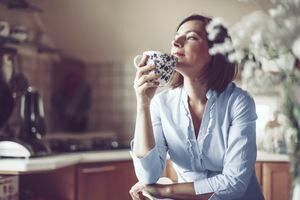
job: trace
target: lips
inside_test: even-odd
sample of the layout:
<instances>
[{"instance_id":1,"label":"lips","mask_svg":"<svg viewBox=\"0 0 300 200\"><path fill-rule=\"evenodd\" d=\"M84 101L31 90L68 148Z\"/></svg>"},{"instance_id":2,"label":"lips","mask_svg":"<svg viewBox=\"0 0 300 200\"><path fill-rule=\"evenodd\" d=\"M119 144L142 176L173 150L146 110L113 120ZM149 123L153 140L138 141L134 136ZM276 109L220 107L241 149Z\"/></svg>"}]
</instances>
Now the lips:
<instances>
[{"instance_id":1,"label":"lips","mask_svg":"<svg viewBox=\"0 0 300 200\"><path fill-rule=\"evenodd\" d=\"M185 54L180 52L175 52L174 55L178 57L182 57L186 55Z\"/></svg>"}]
</instances>

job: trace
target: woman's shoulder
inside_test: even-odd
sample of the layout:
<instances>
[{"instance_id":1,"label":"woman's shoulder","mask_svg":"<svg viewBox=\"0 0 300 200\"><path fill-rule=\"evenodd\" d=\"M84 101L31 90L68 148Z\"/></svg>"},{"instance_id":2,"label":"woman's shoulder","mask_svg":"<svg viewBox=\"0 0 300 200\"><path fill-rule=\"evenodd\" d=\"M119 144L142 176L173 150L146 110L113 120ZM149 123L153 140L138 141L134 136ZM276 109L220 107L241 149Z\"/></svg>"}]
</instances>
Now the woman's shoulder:
<instances>
[{"instance_id":1,"label":"woman's shoulder","mask_svg":"<svg viewBox=\"0 0 300 200\"><path fill-rule=\"evenodd\" d=\"M253 100L252 96L245 90L238 86L236 84L232 82L226 88L219 96L220 98L224 98L228 99L228 101L232 102L246 101Z\"/></svg>"},{"instance_id":2,"label":"woman's shoulder","mask_svg":"<svg viewBox=\"0 0 300 200\"><path fill-rule=\"evenodd\" d=\"M255 119L256 117L256 112L254 99L252 97L246 90L244 90L236 85L235 83L231 83L224 91L224 92L220 94L220 98L222 96L227 99L223 101L221 99L221 102L225 105L218 106L227 110L227 112L231 113L232 118L234 119L238 116L246 116L245 119Z\"/></svg>"}]
</instances>

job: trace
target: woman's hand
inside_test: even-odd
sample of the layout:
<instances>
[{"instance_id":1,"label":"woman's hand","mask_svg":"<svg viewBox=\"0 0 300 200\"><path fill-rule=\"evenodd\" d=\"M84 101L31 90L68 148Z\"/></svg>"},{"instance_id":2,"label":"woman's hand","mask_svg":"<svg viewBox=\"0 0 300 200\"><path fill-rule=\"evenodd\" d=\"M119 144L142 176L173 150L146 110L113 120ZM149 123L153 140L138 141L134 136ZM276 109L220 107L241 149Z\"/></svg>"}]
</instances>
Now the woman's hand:
<instances>
[{"instance_id":1,"label":"woman's hand","mask_svg":"<svg viewBox=\"0 0 300 200\"><path fill-rule=\"evenodd\" d=\"M149 194L154 197L159 198L167 198L170 192L170 188L168 185L156 184L146 185L139 182L133 186L129 192L133 200L148 200L148 198L143 195L143 191Z\"/></svg>"},{"instance_id":2,"label":"woman's hand","mask_svg":"<svg viewBox=\"0 0 300 200\"><path fill-rule=\"evenodd\" d=\"M142 192L145 187L145 185L139 182L138 182L133 186L132 187L129 192L131 196L132 200L146 200L147 198L143 196Z\"/></svg>"},{"instance_id":3,"label":"woman's hand","mask_svg":"<svg viewBox=\"0 0 300 200\"><path fill-rule=\"evenodd\" d=\"M170 195L171 189L170 185L156 184L150 184L152 185L148 185L144 186L143 190L148 193L152 196L158 198L168 198Z\"/></svg>"},{"instance_id":4,"label":"woman's hand","mask_svg":"<svg viewBox=\"0 0 300 200\"><path fill-rule=\"evenodd\" d=\"M143 56L143 57L139 64L138 65L136 74L134 82L134 86L136 94L138 106L149 106L152 99L159 84L156 80L159 76L160 75L156 75L153 73L149 73L150 71L155 69L155 65L149 65L151 66L146 65L148 58L148 56Z\"/></svg>"},{"instance_id":5,"label":"woman's hand","mask_svg":"<svg viewBox=\"0 0 300 200\"><path fill-rule=\"evenodd\" d=\"M148 200L147 195L157 198L162 199L167 198L179 200L207 200L211 197L213 193L209 193L200 195L196 195L193 187L193 183L165 184L156 184L146 185L139 182L138 182L131 188L130 192L129 192L133 200ZM144 196L143 194L144 191Z\"/></svg>"}]
</instances>

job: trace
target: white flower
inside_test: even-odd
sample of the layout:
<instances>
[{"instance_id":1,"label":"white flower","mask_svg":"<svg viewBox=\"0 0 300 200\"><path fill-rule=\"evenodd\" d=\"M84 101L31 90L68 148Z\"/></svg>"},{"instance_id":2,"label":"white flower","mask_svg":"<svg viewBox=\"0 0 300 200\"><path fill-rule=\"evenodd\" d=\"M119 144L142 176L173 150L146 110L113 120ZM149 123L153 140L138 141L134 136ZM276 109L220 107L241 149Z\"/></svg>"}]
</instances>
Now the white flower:
<instances>
[{"instance_id":1,"label":"white flower","mask_svg":"<svg viewBox=\"0 0 300 200\"><path fill-rule=\"evenodd\" d=\"M287 147L288 153L293 153L294 151L295 145L297 141L297 130L293 129L294 128L287 127L285 130L285 139L287 143Z\"/></svg>"},{"instance_id":2,"label":"white flower","mask_svg":"<svg viewBox=\"0 0 300 200\"><path fill-rule=\"evenodd\" d=\"M293 97L296 104L300 106L300 85L293 85L291 89L292 91Z\"/></svg>"},{"instance_id":3,"label":"white flower","mask_svg":"<svg viewBox=\"0 0 300 200\"><path fill-rule=\"evenodd\" d=\"M273 18L277 17L281 17L286 14L285 10L283 6L284 5L279 5L275 8L271 8L269 11L270 16L275 17Z\"/></svg>"},{"instance_id":4,"label":"white flower","mask_svg":"<svg viewBox=\"0 0 300 200\"><path fill-rule=\"evenodd\" d=\"M207 26L208 38L213 41L219 32L221 25L227 28L230 36L232 40L226 40L220 44L216 44L208 51L212 56L219 53L227 56L230 62L237 62L242 64L242 81L247 84L246 88L257 87L257 91L261 91L276 87L283 83L291 72L298 77L295 68L296 58L300 59L300 0L270 0L273 8L267 10L263 3L253 0L240 0L238 1L254 2L262 5L263 9L251 13L245 16L237 23L229 27L225 25L221 18L214 18L211 23ZM299 96L295 99L299 100Z\"/></svg>"},{"instance_id":5,"label":"white flower","mask_svg":"<svg viewBox=\"0 0 300 200\"><path fill-rule=\"evenodd\" d=\"M235 62L239 63L241 62L244 57L245 59L245 52L243 51L235 51L231 53L228 55L228 58L230 62Z\"/></svg>"},{"instance_id":6,"label":"white flower","mask_svg":"<svg viewBox=\"0 0 300 200\"><path fill-rule=\"evenodd\" d=\"M208 32L209 34L208 35L208 39L211 41L213 41L216 37L219 32L219 30L217 29L213 29Z\"/></svg>"},{"instance_id":7,"label":"white flower","mask_svg":"<svg viewBox=\"0 0 300 200\"><path fill-rule=\"evenodd\" d=\"M212 41L215 39L220 30L218 29L222 26L227 27L227 26L225 22L222 18L218 17L216 17L212 19L210 23L206 26L206 30L208 34L208 39Z\"/></svg>"},{"instance_id":8,"label":"white flower","mask_svg":"<svg viewBox=\"0 0 300 200\"><path fill-rule=\"evenodd\" d=\"M244 70L242 72L242 77L246 79L252 78L253 76L253 74L256 67L257 69L257 63L256 63L252 61L248 60L244 65Z\"/></svg>"},{"instance_id":9,"label":"white flower","mask_svg":"<svg viewBox=\"0 0 300 200\"><path fill-rule=\"evenodd\" d=\"M219 53L221 54L225 54L234 50L234 48L231 41L229 40L231 39L226 38L223 43L218 44L214 44L212 48L209 49L210 56L211 55L215 55Z\"/></svg>"},{"instance_id":10,"label":"white flower","mask_svg":"<svg viewBox=\"0 0 300 200\"><path fill-rule=\"evenodd\" d=\"M300 59L300 37L296 39L293 44L292 48L292 52L293 52L295 56L297 56L298 59Z\"/></svg>"},{"instance_id":11,"label":"white flower","mask_svg":"<svg viewBox=\"0 0 300 200\"><path fill-rule=\"evenodd\" d=\"M269 60L269 59L262 57L261 59L262 69L267 72L277 72L284 71L289 72L293 70L295 62L295 60L294 56L290 53L285 53L287 54L280 54L277 58Z\"/></svg>"}]
</instances>

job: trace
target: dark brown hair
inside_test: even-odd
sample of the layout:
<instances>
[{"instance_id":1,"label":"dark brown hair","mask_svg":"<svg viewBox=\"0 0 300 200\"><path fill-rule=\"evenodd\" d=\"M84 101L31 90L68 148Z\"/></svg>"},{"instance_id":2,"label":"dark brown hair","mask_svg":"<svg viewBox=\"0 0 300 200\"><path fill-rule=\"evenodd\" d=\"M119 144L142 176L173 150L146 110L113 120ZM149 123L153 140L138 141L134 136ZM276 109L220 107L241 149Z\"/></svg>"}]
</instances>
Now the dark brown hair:
<instances>
[{"instance_id":1,"label":"dark brown hair","mask_svg":"<svg viewBox=\"0 0 300 200\"><path fill-rule=\"evenodd\" d=\"M227 55L220 54L212 55L211 62L206 65L203 70L200 78L203 82L207 84L208 89L211 89L220 92L224 91L228 84L233 81L237 74L237 67L235 63L230 63L226 56ZM226 38L230 38L226 28L222 26L219 32L216 37L213 41L208 40L208 45L210 49L214 44L223 43ZM205 26L211 22L211 18L200 15L191 15L183 20L177 27L176 31L185 23L189 21L197 20L203 22ZM175 72L170 83L171 87L175 88L183 84L183 77L179 72ZM207 32L206 33L208 36Z\"/></svg>"}]
</instances>

